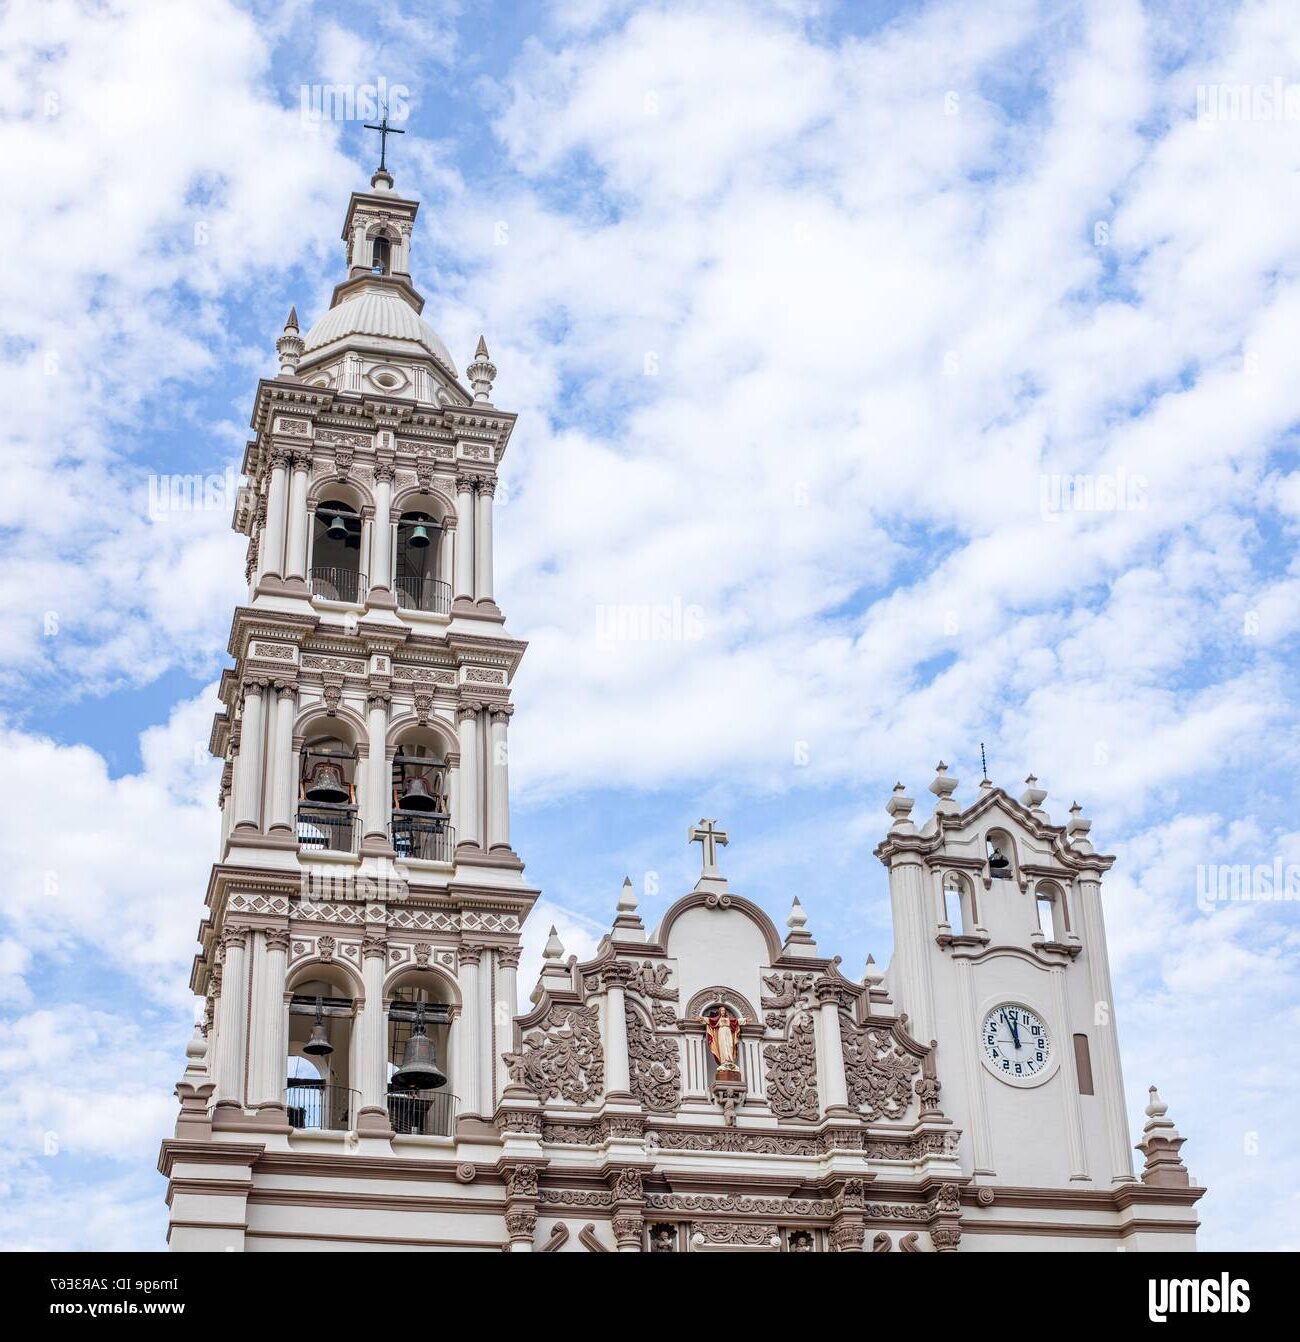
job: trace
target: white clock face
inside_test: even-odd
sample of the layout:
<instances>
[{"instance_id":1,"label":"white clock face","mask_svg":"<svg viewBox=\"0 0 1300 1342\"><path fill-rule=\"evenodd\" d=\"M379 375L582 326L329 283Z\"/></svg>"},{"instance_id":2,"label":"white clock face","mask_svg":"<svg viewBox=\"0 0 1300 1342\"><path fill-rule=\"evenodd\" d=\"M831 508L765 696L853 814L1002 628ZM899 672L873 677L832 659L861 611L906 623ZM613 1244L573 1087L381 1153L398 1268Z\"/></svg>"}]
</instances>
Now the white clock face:
<instances>
[{"instance_id":1,"label":"white clock face","mask_svg":"<svg viewBox=\"0 0 1300 1342\"><path fill-rule=\"evenodd\" d=\"M1018 1003L1005 1002L993 1007L985 1016L981 1030L981 1043L986 1064L1002 1079L1013 1084L1042 1080L1052 1060L1050 1035L1044 1022L1037 1013Z\"/></svg>"}]
</instances>

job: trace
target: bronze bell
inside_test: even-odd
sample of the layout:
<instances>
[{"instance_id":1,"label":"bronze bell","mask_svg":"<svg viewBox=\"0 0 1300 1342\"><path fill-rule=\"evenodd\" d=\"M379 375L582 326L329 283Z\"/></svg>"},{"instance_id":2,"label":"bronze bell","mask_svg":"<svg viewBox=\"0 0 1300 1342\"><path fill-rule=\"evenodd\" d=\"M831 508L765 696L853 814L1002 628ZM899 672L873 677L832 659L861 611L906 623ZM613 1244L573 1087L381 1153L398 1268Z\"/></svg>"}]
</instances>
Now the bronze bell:
<instances>
[{"instance_id":1,"label":"bronze bell","mask_svg":"<svg viewBox=\"0 0 1300 1342\"><path fill-rule=\"evenodd\" d=\"M427 778L417 776L408 780L399 803L399 809L407 811L428 812L438 812L441 808L441 799L435 791L431 791Z\"/></svg>"},{"instance_id":2,"label":"bronze bell","mask_svg":"<svg viewBox=\"0 0 1300 1342\"><path fill-rule=\"evenodd\" d=\"M447 1078L437 1067L434 1043L425 1033L424 1004L420 1003L417 1008L416 1021L405 1048L402 1066L394 1073L390 1083L394 1088L420 1091L440 1088L446 1084Z\"/></svg>"},{"instance_id":3,"label":"bronze bell","mask_svg":"<svg viewBox=\"0 0 1300 1342\"><path fill-rule=\"evenodd\" d=\"M317 996L315 1022L309 1039L303 1048L303 1053L310 1056L327 1056L333 1052L333 1046L328 1040L323 1022L323 1003L321 998Z\"/></svg>"},{"instance_id":4,"label":"bronze bell","mask_svg":"<svg viewBox=\"0 0 1300 1342\"><path fill-rule=\"evenodd\" d=\"M430 538L427 528L424 523L419 523L412 529L407 542L409 547L419 549L427 548L430 544Z\"/></svg>"},{"instance_id":5,"label":"bronze bell","mask_svg":"<svg viewBox=\"0 0 1300 1342\"><path fill-rule=\"evenodd\" d=\"M322 760L313 765L305 795L308 801L338 803L347 801L349 796L341 765L334 761Z\"/></svg>"},{"instance_id":6,"label":"bronze bell","mask_svg":"<svg viewBox=\"0 0 1300 1342\"><path fill-rule=\"evenodd\" d=\"M328 539L336 541L347 541L349 534L349 530L342 514L334 513L329 522L325 534Z\"/></svg>"},{"instance_id":7,"label":"bronze bell","mask_svg":"<svg viewBox=\"0 0 1300 1342\"><path fill-rule=\"evenodd\" d=\"M994 849L988 863L991 877L1005 879L1010 878L1010 863L998 847Z\"/></svg>"}]
</instances>

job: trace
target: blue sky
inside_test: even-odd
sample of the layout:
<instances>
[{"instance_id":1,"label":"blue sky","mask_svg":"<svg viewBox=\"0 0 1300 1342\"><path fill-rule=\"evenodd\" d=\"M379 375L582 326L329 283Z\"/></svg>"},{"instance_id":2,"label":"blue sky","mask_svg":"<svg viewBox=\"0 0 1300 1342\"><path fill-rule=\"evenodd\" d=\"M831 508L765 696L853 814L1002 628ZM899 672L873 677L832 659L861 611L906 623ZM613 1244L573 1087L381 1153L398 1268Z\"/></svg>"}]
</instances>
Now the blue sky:
<instances>
[{"instance_id":1,"label":"blue sky","mask_svg":"<svg viewBox=\"0 0 1300 1342\"><path fill-rule=\"evenodd\" d=\"M0 278L0 365L8 416L0 719L11 781L1 822L12 876L0 905L0 1244L160 1247L166 1218L155 1158L193 1011L185 981L217 830L217 766L203 754L244 558L224 494L208 509L150 517L150 478L238 467L256 378L274 371L274 340L290 304L313 321L339 274L341 214L375 156L359 124L304 118L304 87L404 84L410 111L392 153L399 187L422 198L413 262L429 319L464 366L483 331L500 370L494 400L521 413L497 504L498 597L530 650L517 681L512 741L515 840L570 951L591 949L630 873L649 923L694 879L686 825L713 814L729 829L728 876L781 920L797 893L820 945L853 972L891 949L882 870L872 857L896 778L921 799L941 756L972 799L983 740L994 780L1015 792L1032 769L1058 821L1077 797L1116 863L1105 898L1134 1136L1147 1084L1159 1083L1207 1195L1202 1243L1219 1248L1300 1244L1294 1069L1278 1045L1298 1023L1295 902L1197 910L1197 866L1300 861L1295 813L1297 573L1300 122L1283 115L1197 116L1220 88L1300 82L1300 14L1277 4L559 4L530 6L240 5L12 5L0 19L6 266ZM699 637L638 643L607 637L612 607L697 611ZM1047 507L1073 477L1140 483L1124 506Z\"/></svg>"}]
</instances>

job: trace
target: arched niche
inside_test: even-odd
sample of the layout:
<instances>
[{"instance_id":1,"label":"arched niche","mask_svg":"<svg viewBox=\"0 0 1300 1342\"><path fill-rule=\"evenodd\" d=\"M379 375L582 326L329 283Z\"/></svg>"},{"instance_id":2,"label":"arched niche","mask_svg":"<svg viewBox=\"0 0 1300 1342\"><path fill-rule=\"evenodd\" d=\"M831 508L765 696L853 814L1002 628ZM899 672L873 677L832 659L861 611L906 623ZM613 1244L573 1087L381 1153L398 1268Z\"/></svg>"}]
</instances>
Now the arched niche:
<instances>
[{"instance_id":1,"label":"arched niche","mask_svg":"<svg viewBox=\"0 0 1300 1342\"><path fill-rule=\"evenodd\" d=\"M385 994L389 1121L400 1135L447 1136L453 1134L458 1100L451 1081L457 1037L456 1024L461 999L455 981L434 967L414 968L408 966L391 975ZM441 1084L415 1084L403 1070L404 1064L421 1056L444 1078ZM421 1033L429 1044L418 1048L413 1041Z\"/></svg>"},{"instance_id":2,"label":"arched niche","mask_svg":"<svg viewBox=\"0 0 1300 1342\"><path fill-rule=\"evenodd\" d=\"M337 961L317 961L297 966L288 979L284 1009L287 1016L285 1073L285 1101L291 1126L296 1128L347 1131L355 1127L359 1098L352 1082L359 982L348 967Z\"/></svg>"}]
</instances>

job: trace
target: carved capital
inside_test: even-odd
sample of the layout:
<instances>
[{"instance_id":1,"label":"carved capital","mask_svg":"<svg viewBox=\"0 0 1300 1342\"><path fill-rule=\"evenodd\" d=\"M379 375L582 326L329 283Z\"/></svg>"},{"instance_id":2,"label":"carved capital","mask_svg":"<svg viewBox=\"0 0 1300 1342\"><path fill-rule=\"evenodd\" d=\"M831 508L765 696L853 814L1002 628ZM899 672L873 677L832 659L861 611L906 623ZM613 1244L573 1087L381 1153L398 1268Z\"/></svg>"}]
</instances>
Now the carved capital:
<instances>
[{"instance_id":1,"label":"carved capital","mask_svg":"<svg viewBox=\"0 0 1300 1342\"><path fill-rule=\"evenodd\" d=\"M387 949L387 941L385 936L377 933L365 933L362 942L362 955L364 959L372 956L385 957Z\"/></svg>"},{"instance_id":2,"label":"carved capital","mask_svg":"<svg viewBox=\"0 0 1300 1342\"><path fill-rule=\"evenodd\" d=\"M616 1242L622 1248L641 1245L644 1217L638 1212L628 1210L617 1212L612 1219L612 1228Z\"/></svg>"},{"instance_id":3,"label":"carved capital","mask_svg":"<svg viewBox=\"0 0 1300 1342\"><path fill-rule=\"evenodd\" d=\"M521 947L497 947L498 962L502 968L517 969L521 959L522 952Z\"/></svg>"},{"instance_id":4,"label":"carved capital","mask_svg":"<svg viewBox=\"0 0 1300 1342\"><path fill-rule=\"evenodd\" d=\"M234 947L245 948L247 937L249 929L245 926L227 924L221 933L220 943L223 949Z\"/></svg>"},{"instance_id":5,"label":"carved capital","mask_svg":"<svg viewBox=\"0 0 1300 1342\"><path fill-rule=\"evenodd\" d=\"M456 718L458 723L477 717L482 707L480 703L469 701L458 703L456 709Z\"/></svg>"},{"instance_id":6,"label":"carved capital","mask_svg":"<svg viewBox=\"0 0 1300 1342\"><path fill-rule=\"evenodd\" d=\"M288 928L269 928L266 932L266 945L268 950L287 952L290 941L290 934Z\"/></svg>"}]
</instances>

